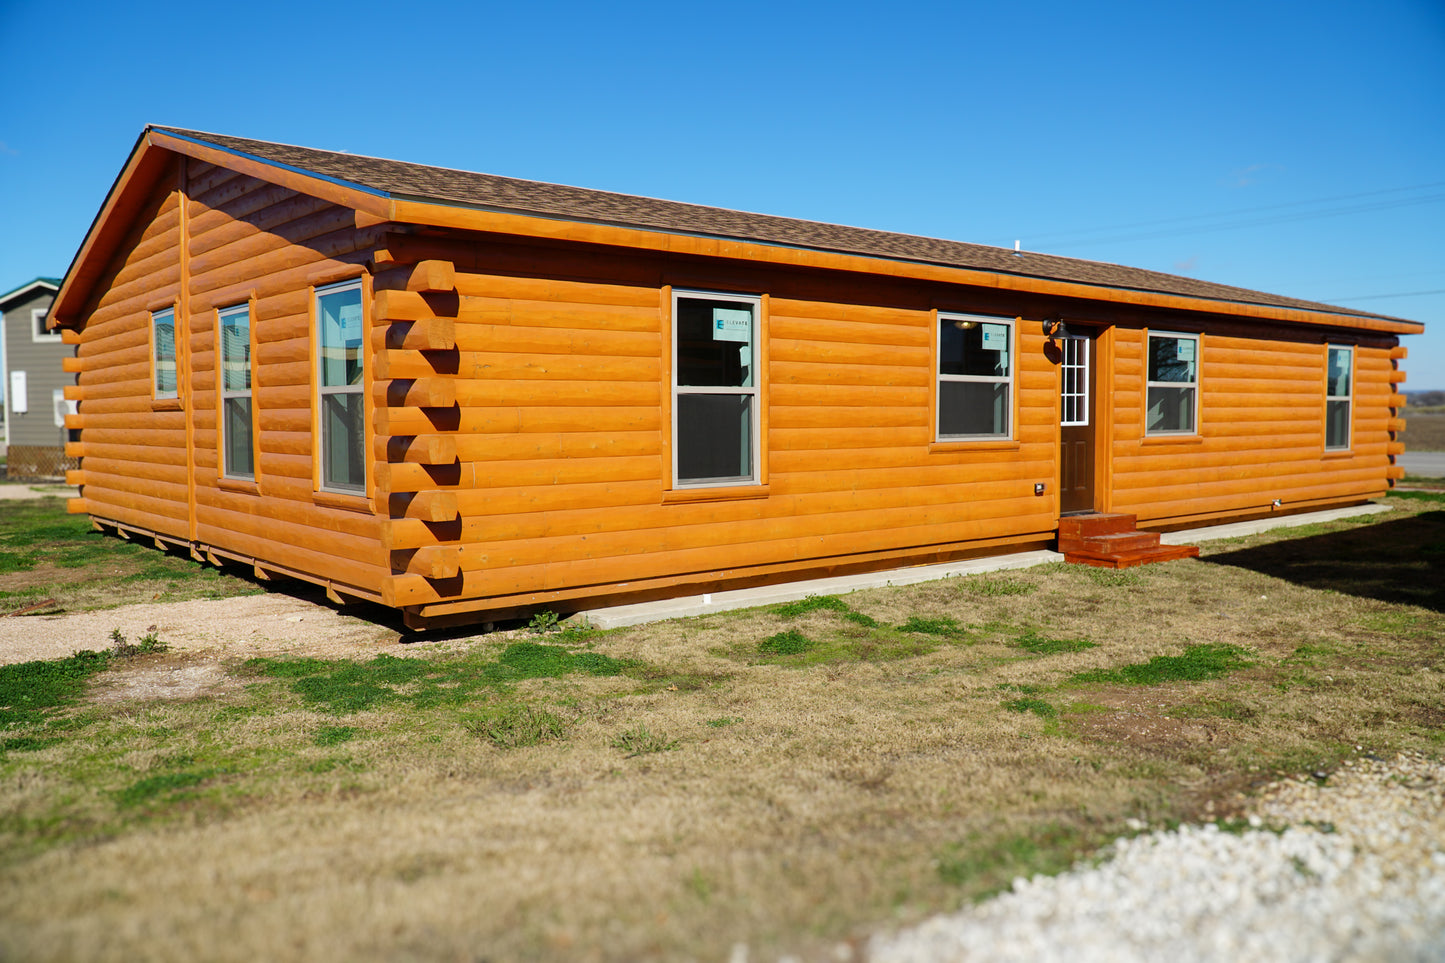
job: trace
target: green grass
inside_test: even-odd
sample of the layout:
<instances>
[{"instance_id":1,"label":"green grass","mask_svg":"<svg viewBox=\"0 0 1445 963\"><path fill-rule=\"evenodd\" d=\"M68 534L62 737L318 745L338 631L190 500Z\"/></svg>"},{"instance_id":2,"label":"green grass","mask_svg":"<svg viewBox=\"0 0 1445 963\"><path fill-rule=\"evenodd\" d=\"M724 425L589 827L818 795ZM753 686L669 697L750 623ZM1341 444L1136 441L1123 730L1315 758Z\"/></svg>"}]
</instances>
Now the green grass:
<instances>
[{"instance_id":1,"label":"green grass","mask_svg":"<svg viewBox=\"0 0 1445 963\"><path fill-rule=\"evenodd\" d=\"M758 652L769 655L797 655L810 651L816 647L816 643L809 639L796 629L789 629L773 635L758 643L757 648Z\"/></svg>"},{"instance_id":2,"label":"green grass","mask_svg":"<svg viewBox=\"0 0 1445 963\"><path fill-rule=\"evenodd\" d=\"M824 596L808 595L804 599L777 605L772 611L784 618L797 618L814 612L827 611L836 613L846 620L870 628L878 627L879 623L871 617L855 610L837 596Z\"/></svg>"},{"instance_id":3,"label":"green grass","mask_svg":"<svg viewBox=\"0 0 1445 963\"><path fill-rule=\"evenodd\" d=\"M1057 709L1047 701L1038 698L1026 697L1003 702L1003 707L1009 711L1017 713L1023 713L1030 712L1043 718L1048 719L1056 718L1058 714Z\"/></svg>"},{"instance_id":4,"label":"green grass","mask_svg":"<svg viewBox=\"0 0 1445 963\"><path fill-rule=\"evenodd\" d=\"M1038 827L1030 833L993 836L982 833L971 834L965 841L949 847L936 857L937 873L944 883L964 889L972 900L981 900L1008 888L1015 878L1057 874L1070 868L1076 859L1085 854L1095 841L1094 837L1078 828L1058 823L1051 823Z\"/></svg>"},{"instance_id":5,"label":"green grass","mask_svg":"<svg viewBox=\"0 0 1445 963\"><path fill-rule=\"evenodd\" d=\"M317 732L313 739L315 745L321 747L328 747L336 745L352 740L356 735L358 730L350 726L323 726Z\"/></svg>"},{"instance_id":6,"label":"green grass","mask_svg":"<svg viewBox=\"0 0 1445 963\"><path fill-rule=\"evenodd\" d=\"M36 724L57 710L74 704L85 692L92 677L109 666L112 657L108 653L81 650L67 659L34 661L0 666L0 729Z\"/></svg>"},{"instance_id":7,"label":"green grass","mask_svg":"<svg viewBox=\"0 0 1445 963\"><path fill-rule=\"evenodd\" d=\"M1181 656L1157 656L1146 662L1078 673L1071 676L1069 681L1080 684L1156 685L1170 682L1201 681L1218 678L1251 664L1246 650L1234 645L1213 643L1188 646Z\"/></svg>"},{"instance_id":8,"label":"green grass","mask_svg":"<svg viewBox=\"0 0 1445 963\"><path fill-rule=\"evenodd\" d=\"M58 609L96 609L138 602L230 597L261 592L253 582L231 576L182 555L154 549L149 542L132 542L94 531L87 516L67 514L65 499L58 497L8 501L0 515L0 574L10 574L10 587L0 591L0 614L54 597Z\"/></svg>"},{"instance_id":9,"label":"green grass","mask_svg":"<svg viewBox=\"0 0 1445 963\"><path fill-rule=\"evenodd\" d=\"M179 791L189 789L202 784L217 774L215 770L202 770L165 773L144 778L126 787L115 794L116 802L123 807L134 807L157 799L162 796L171 797Z\"/></svg>"},{"instance_id":10,"label":"green grass","mask_svg":"<svg viewBox=\"0 0 1445 963\"><path fill-rule=\"evenodd\" d=\"M1398 498L1413 501L1421 501L1433 503L1445 503L1445 491L1392 490L1389 494L1389 498Z\"/></svg>"},{"instance_id":11,"label":"green grass","mask_svg":"<svg viewBox=\"0 0 1445 963\"><path fill-rule=\"evenodd\" d=\"M1010 644L1036 654L1046 655L1084 651L1096 647L1096 643L1082 639L1052 639L1041 636L1031 629Z\"/></svg>"},{"instance_id":12,"label":"green grass","mask_svg":"<svg viewBox=\"0 0 1445 963\"><path fill-rule=\"evenodd\" d=\"M906 621L897 627L900 631L940 636L950 638L962 638L966 636L966 628L950 617L927 618L916 616L910 616Z\"/></svg>"},{"instance_id":13,"label":"green grass","mask_svg":"<svg viewBox=\"0 0 1445 963\"><path fill-rule=\"evenodd\" d=\"M247 661L242 668L252 675L290 681L290 687L309 705L336 715L352 714L392 703L421 707L465 705L483 690L497 690L521 680L561 677L572 673L611 677L645 670L644 663L616 659L599 653L573 650L563 646L526 641L511 643L495 660L477 654L451 659L398 658L384 653L366 662L309 658L293 659L258 658Z\"/></svg>"}]
</instances>

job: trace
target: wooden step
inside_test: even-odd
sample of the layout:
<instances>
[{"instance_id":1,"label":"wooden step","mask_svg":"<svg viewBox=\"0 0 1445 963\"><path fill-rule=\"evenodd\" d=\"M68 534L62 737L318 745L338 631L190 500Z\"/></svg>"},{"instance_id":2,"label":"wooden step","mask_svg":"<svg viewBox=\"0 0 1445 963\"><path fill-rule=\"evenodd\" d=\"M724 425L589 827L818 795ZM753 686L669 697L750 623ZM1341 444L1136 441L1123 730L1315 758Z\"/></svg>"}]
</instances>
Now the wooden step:
<instances>
[{"instance_id":1,"label":"wooden step","mask_svg":"<svg viewBox=\"0 0 1445 963\"><path fill-rule=\"evenodd\" d=\"M1200 549L1196 546L1184 545L1160 545L1150 549L1144 549L1118 553L1105 556L1095 556L1090 554L1065 552L1065 562L1115 569L1123 569L1151 563L1198 557Z\"/></svg>"},{"instance_id":2,"label":"wooden step","mask_svg":"<svg viewBox=\"0 0 1445 963\"><path fill-rule=\"evenodd\" d=\"M1121 513L1088 513L1061 517L1059 525L1058 549L1068 562L1110 568L1126 568L1158 561L1197 557L1200 551L1194 546L1161 546L1158 533L1138 531L1136 515Z\"/></svg>"},{"instance_id":3,"label":"wooden step","mask_svg":"<svg viewBox=\"0 0 1445 963\"><path fill-rule=\"evenodd\" d=\"M1060 520L1060 537L1076 538L1133 532L1137 527L1137 516L1132 514L1118 513L1086 513L1063 516Z\"/></svg>"},{"instance_id":4,"label":"wooden step","mask_svg":"<svg viewBox=\"0 0 1445 963\"><path fill-rule=\"evenodd\" d=\"M1160 541L1158 533L1150 532L1132 531L1102 535L1094 535L1081 538L1066 538L1061 534L1059 540L1059 550L1065 552L1076 552L1097 555L1106 555L1118 553L1152 549L1158 546Z\"/></svg>"}]
</instances>

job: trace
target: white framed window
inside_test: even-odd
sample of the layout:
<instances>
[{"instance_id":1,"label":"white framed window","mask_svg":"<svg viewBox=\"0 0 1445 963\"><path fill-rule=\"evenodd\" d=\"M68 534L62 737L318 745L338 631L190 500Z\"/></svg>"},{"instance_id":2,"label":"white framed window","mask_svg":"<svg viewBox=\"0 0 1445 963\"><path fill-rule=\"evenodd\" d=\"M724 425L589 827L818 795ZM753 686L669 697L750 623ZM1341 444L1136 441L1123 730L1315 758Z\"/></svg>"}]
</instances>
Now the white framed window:
<instances>
[{"instance_id":1,"label":"white framed window","mask_svg":"<svg viewBox=\"0 0 1445 963\"><path fill-rule=\"evenodd\" d=\"M1325 449L1330 450L1347 450L1351 447L1353 348L1348 346L1327 346L1327 365L1325 415Z\"/></svg>"},{"instance_id":2,"label":"white framed window","mask_svg":"<svg viewBox=\"0 0 1445 963\"><path fill-rule=\"evenodd\" d=\"M252 395L252 366L249 304L221 309L218 313L219 349L221 369L221 428L222 470L225 477L254 479L254 429Z\"/></svg>"},{"instance_id":3,"label":"white framed window","mask_svg":"<svg viewBox=\"0 0 1445 963\"><path fill-rule=\"evenodd\" d=\"M936 439L940 441L983 439L997 440L1012 438L1012 422L1014 321L1008 318L977 315L939 313L938 318L938 361L936 405Z\"/></svg>"},{"instance_id":4,"label":"white framed window","mask_svg":"<svg viewBox=\"0 0 1445 963\"><path fill-rule=\"evenodd\" d=\"M363 365L363 321L361 280L356 280L316 288L317 358L316 386L319 420L322 490L364 494L366 481Z\"/></svg>"},{"instance_id":5,"label":"white framed window","mask_svg":"<svg viewBox=\"0 0 1445 963\"><path fill-rule=\"evenodd\" d=\"M1197 434L1199 335L1165 332L1149 332L1147 347L1146 412L1146 435L1177 434Z\"/></svg>"},{"instance_id":6,"label":"white framed window","mask_svg":"<svg viewBox=\"0 0 1445 963\"><path fill-rule=\"evenodd\" d=\"M710 292L673 291L672 423L673 484L678 488L757 484L759 480L759 343L761 297Z\"/></svg>"},{"instance_id":7,"label":"white framed window","mask_svg":"<svg viewBox=\"0 0 1445 963\"><path fill-rule=\"evenodd\" d=\"M178 399L175 326L175 313L173 307L151 313L151 341L153 373L153 395L155 399Z\"/></svg>"},{"instance_id":8,"label":"white framed window","mask_svg":"<svg viewBox=\"0 0 1445 963\"><path fill-rule=\"evenodd\" d=\"M1089 348L1091 338L1065 337L1060 340L1062 354L1060 367L1061 371L1061 426L1088 426L1090 418L1089 375Z\"/></svg>"},{"instance_id":9,"label":"white framed window","mask_svg":"<svg viewBox=\"0 0 1445 963\"><path fill-rule=\"evenodd\" d=\"M31 336L33 342L41 343L58 342L62 340L62 335L58 328L53 331L47 329L46 320L48 313L48 309L31 309L32 321Z\"/></svg>"}]
</instances>

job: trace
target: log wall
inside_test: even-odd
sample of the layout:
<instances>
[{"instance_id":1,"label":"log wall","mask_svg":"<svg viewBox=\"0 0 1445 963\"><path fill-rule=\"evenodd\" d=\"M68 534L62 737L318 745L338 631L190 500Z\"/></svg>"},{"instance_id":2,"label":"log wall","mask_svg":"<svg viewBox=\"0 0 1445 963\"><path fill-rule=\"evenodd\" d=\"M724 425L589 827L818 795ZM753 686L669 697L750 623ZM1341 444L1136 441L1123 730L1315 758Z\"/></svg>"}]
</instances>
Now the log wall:
<instances>
[{"instance_id":1,"label":"log wall","mask_svg":"<svg viewBox=\"0 0 1445 963\"><path fill-rule=\"evenodd\" d=\"M83 327L78 350L83 506L93 517L151 531L210 554L217 553L300 574L361 596L377 597L389 568L374 499L315 494L312 454L311 285L361 274L375 240L370 232L356 230L353 211L196 160L177 161L119 254ZM217 309L250 302L253 349L252 401L256 456L254 481L221 477L217 364ZM152 309L175 304L180 399L152 402L148 327Z\"/></svg>"},{"instance_id":2,"label":"log wall","mask_svg":"<svg viewBox=\"0 0 1445 963\"><path fill-rule=\"evenodd\" d=\"M1275 498L1285 510L1363 500L1385 494L1392 462L1391 341L1344 332L1303 337L1282 329L1232 332L1204 331L1199 344L1198 433L1190 436L1145 435L1145 357L1147 328L1119 328L1114 335L1110 510L1137 514L1141 524L1165 526L1218 517L1271 512ZM1327 345L1356 345L1351 448L1347 451L1325 451L1325 386Z\"/></svg>"}]
</instances>

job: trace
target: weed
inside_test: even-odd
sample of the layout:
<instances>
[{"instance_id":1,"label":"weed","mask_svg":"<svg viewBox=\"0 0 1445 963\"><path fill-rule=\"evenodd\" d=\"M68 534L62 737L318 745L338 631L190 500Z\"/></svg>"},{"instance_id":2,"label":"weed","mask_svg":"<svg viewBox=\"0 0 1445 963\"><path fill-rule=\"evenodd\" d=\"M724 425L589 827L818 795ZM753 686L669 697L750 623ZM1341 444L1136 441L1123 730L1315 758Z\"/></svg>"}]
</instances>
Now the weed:
<instances>
[{"instance_id":1,"label":"weed","mask_svg":"<svg viewBox=\"0 0 1445 963\"><path fill-rule=\"evenodd\" d=\"M349 741L356 736L357 730L350 726L325 726L318 730L313 739L313 744L322 747L329 747Z\"/></svg>"},{"instance_id":2,"label":"weed","mask_svg":"<svg viewBox=\"0 0 1445 963\"><path fill-rule=\"evenodd\" d=\"M843 613L851 611L850 607L840 599L835 596L826 596L808 595L803 599L778 605L774 610L778 615L787 618L794 618L817 611L832 611Z\"/></svg>"},{"instance_id":3,"label":"weed","mask_svg":"<svg viewBox=\"0 0 1445 963\"><path fill-rule=\"evenodd\" d=\"M524 705L515 705L503 708L490 716L469 724L467 728L475 734L485 738L501 749L509 749L526 747L561 738L566 735L567 725L560 717L546 710Z\"/></svg>"},{"instance_id":4,"label":"weed","mask_svg":"<svg viewBox=\"0 0 1445 963\"><path fill-rule=\"evenodd\" d=\"M611 742L612 746L627 753L629 757L678 749L678 741L667 739L664 735L651 733L645 726L638 725L617 735Z\"/></svg>"},{"instance_id":5,"label":"weed","mask_svg":"<svg viewBox=\"0 0 1445 963\"><path fill-rule=\"evenodd\" d=\"M838 613L844 619L869 628L876 628L880 624L872 617L853 609L841 599L835 596L826 596L808 595L804 599L778 605L774 610L776 614L785 618L795 618L817 611L830 611Z\"/></svg>"},{"instance_id":6,"label":"weed","mask_svg":"<svg viewBox=\"0 0 1445 963\"><path fill-rule=\"evenodd\" d=\"M1043 687L1026 684L1004 683L1000 683L996 685L997 689L1008 691L1014 691L1028 695L1036 694L1043 691Z\"/></svg>"},{"instance_id":7,"label":"weed","mask_svg":"<svg viewBox=\"0 0 1445 963\"><path fill-rule=\"evenodd\" d=\"M976 575L966 577L960 580L959 587L970 594L986 597L1000 597L1028 595L1037 590L1037 584L1016 577L993 575Z\"/></svg>"},{"instance_id":8,"label":"weed","mask_svg":"<svg viewBox=\"0 0 1445 963\"><path fill-rule=\"evenodd\" d=\"M558 614L549 610L543 610L534 614L528 625L528 629L535 634L545 634L558 630Z\"/></svg>"},{"instance_id":9,"label":"weed","mask_svg":"<svg viewBox=\"0 0 1445 963\"><path fill-rule=\"evenodd\" d=\"M1252 663L1247 658L1246 650L1231 644L1211 643L1188 646L1181 656L1157 656L1147 662L1079 673L1070 678L1071 682L1083 684L1113 684L1150 685L1178 681L1201 681L1220 677Z\"/></svg>"},{"instance_id":10,"label":"weed","mask_svg":"<svg viewBox=\"0 0 1445 963\"><path fill-rule=\"evenodd\" d=\"M168 650L168 645L160 641L154 627L136 643L131 643L118 627L112 630L110 637L112 643L110 653L117 658L129 659L141 655L162 652Z\"/></svg>"},{"instance_id":11,"label":"weed","mask_svg":"<svg viewBox=\"0 0 1445 963\"><path fill-rule=\"evenodd\" d=\"M67 659L43 660L0 666L0 729L36 723L51 711L72 704L84 694L91 677L107 668L110 661L109 653L80 650Z\"/></svg>"},{"instance_id":12,"label":"weed","mask_svg":"<svg viewBox=\"0 0 1445 963\"><path fill-rule=\"evenodd\" d=\"M1052 704L1040 699L1027 697L1004 702L1003 707L1009 711L1017 713L1031 712L1045 719L1057 718L1057 710Z\"/></svg>"},{"instance_id":13,"label":"weed","mask_svg":"<svg viewBox=\"0 0 1445 963\"><path fill-rule=\"evenodd\" d=\"M917 616L910 616L905 622L898 626L899 630L909 632L954 638L963 637L966 633L965 627L959 625L956 620L950 617L924 618Z\"/></svg>"},{"instance_id":14,"label":"weed","mask_svg":"<svg viewBox=\"0 0 1445 963\"><path fill-rule=\"evenodd\" d=\"M758 644L757 648L760 653L772 655L794 655L806 652L814 648L816 644L804 636L796 629L789 629L769 637Z\"/></svg>"},{"instance_id":15,"label":"weed","mask_svg":"<svg viewBox=\"0 0 1445 963\"><path fill-rule=\"evenodd\" d=\"M1035 630L1030 629L1011 644L1016 647L1037 654L1045 655L1077 652L1096 647L1096 643L1082 639L1051 639L1038 635Z\"/></svg>"},{"instance_id":16,"label":"weed","mask_svg":"<svg viewBox=\"0 0 1445 963\"><path fill-rule=\"evenodd\" d=\"M742 722L743 720L739 717L721 717L713 719L707 720L706 725L713 728L725 728Z\"/></svg>"}]
</instances>

